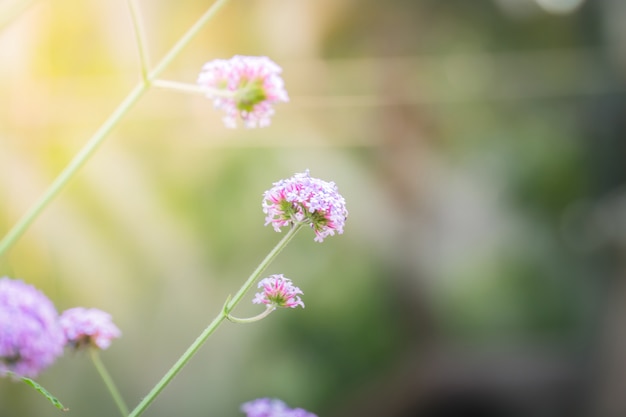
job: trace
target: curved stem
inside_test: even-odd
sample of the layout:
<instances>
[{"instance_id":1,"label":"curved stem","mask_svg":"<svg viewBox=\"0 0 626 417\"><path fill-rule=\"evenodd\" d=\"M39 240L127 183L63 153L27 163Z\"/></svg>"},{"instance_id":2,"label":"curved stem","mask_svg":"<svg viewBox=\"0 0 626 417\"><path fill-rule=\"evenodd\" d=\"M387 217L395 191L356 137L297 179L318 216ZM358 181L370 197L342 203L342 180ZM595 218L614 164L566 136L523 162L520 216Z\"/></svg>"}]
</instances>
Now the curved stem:
<instances>
[{"instance_id":1,"label":"curved stem","mask_svg":"<svg viewBox=\"0 0 626 417\"><path fill-rule=\"evenodd\" d=\"M89 350L92 361L97 370L104 382L119 410L123 417L127 416L129 412L127 407L124 401L106 368L100 359L98 349L92 346Z\"/></svg>"},{"instance_id":2,"label":"curved stem","mask_svg":"<svg viewBox=\"0 0 626 417\"><path fill-rule=\"evenodd\" d=\"M266 317L274 311L276 307L268 305L265 310L261 313L255 316L247 318L238 318L228 314L226 318L233 323L244 324L252 323L260 320Z\"/></svg>"}]
</instances>

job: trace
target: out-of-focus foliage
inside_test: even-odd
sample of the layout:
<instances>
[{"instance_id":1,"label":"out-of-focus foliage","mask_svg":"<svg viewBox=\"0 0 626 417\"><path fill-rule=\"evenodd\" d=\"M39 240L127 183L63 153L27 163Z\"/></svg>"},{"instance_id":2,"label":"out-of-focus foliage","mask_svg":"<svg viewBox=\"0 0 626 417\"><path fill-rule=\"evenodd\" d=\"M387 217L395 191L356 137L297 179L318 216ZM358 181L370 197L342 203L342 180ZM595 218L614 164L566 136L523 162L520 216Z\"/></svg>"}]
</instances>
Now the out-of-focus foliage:
<instances>
[{"instance_id":1,"label":"out-of-focus foliage","mask_svg":"<svg viewBox=\"0 0 626 417\"><path fill-rule=\"evenodd\" d=\"M239 416L239 403L263 396L277 397L323 416L395 417L448 415L437 404L453 402L448 386L485 389L494 403L511 399L520 415L588 416L586 407L626 407L613 381L626 376L612 324L619 318L624 241L624 37L620 28L626 13L620 1L586 1L568 14L553 14L543 7L549 0L363 0L232 0L162 76L167 79L193 83L204 61L240 54L266 55L282 66L291 103L280 105L269 129L226 130L208 99L156 89L145 95L75 178L0 263L1 274L23 279L43 290L61 310L79 305L109 311L124 334L101 356L132 408L205 326L281 236L262 224L261 195L275 181L308 168L313 176L336 182L350 212L344 234L316 244L310 231L302 231L266 273L283 273L304 291L305 309L278 311L255 325L225 324L146 412L145 416ZM37 1L18 14L0 33L0 233L4 233L47 186L138 80L138 61L125 2ZM69 353L38 379L76 415L109 416L117 412L86 356ZM157 61L208 6L206 2L141 1L152 63ZM49 415L50 405L20 385L2 379L0 383L0 415ZM244 302L236 315L254 314L260 308ZM612 372L589 374L587 364L601 364ZM22 5L17 1L7 5L7 16ZM492 394L491 380L507 395ZM558 389L543 389L548 380Z\"/></svg>"}]
</instances>

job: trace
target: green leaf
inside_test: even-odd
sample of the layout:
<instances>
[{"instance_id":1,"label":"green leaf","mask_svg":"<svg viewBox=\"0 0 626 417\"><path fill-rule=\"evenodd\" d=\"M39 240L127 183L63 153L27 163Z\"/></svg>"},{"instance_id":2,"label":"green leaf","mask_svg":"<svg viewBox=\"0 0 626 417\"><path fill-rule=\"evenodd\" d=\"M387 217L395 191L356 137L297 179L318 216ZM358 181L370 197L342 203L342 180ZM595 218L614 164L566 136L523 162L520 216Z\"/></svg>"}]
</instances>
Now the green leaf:
<instances>
[{"instance_id":1,"label":"green leaf","mask_svg":"<svg viewBox=\"0 0 626 417\"><path fill-rule=\"evenodd\" d=\"M7 372L19 378L23 381L23 382L32 387L37 391L43 395L57 408L63 411L69 411L69 408L64 407L62 403L55 397L51 394L43 387L32 379L26 377L22 377L11 372Z\"/></svg>"}]
</instances>

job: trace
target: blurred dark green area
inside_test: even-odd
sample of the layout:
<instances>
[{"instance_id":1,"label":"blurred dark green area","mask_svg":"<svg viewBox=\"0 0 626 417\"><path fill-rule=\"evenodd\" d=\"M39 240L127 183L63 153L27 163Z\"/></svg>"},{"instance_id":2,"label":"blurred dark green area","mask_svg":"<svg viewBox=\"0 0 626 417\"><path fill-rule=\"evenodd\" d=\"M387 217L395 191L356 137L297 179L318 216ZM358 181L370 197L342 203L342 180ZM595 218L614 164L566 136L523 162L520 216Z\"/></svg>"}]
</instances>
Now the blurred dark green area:
<instances>
[{"instance_id":1,"label":"blurred dark green area","mask_svg":"<svg viewBox=\"0 0 626 417\"><path fill-rule=\"evenodd\" d=\"M266 272L289 276L304 292L305 309L278 311L254 326L225 323L144 415L149 416L238 416L240 403L263 396L277 397L326 417L539 416L626 416L621 388L626 380L626 344L620 335L625 297L623 255L626 239L624 54L626 6L618 0L586 0L570 12L555 13L550 7L573 5L576 0L343 0L232 0L164 72L163 78L193 83L204 61L240 54L268 56L282 66L291 103L278 105L270 128L226 130L211 103L200 97L155 89L144 96L63 192L0 261L0 274L22 279L45 291L60 311L77 305L110 311L124 335L102 356L132 408L195 338L281 236L263 225L262 194L276 181L309 168L312 176L336 182L350 212L344 234L316 244L311 231L303 230ZM0 31L0 196L0 228L6 231L48 185L139 79L136 49L125 2L35 1ZM86 356L69 352L37 380L72 410L67 415L112 416L117 412ZM156 62L208 6L204 2L140 1L151 62ZM29 388L4 380L0 382L0 416L47 416L59 412ZM251 293L237 311L237 316L256 315ZM15 0L0 8L8 16L28 3Z\"/></svg>"}]
</instances>

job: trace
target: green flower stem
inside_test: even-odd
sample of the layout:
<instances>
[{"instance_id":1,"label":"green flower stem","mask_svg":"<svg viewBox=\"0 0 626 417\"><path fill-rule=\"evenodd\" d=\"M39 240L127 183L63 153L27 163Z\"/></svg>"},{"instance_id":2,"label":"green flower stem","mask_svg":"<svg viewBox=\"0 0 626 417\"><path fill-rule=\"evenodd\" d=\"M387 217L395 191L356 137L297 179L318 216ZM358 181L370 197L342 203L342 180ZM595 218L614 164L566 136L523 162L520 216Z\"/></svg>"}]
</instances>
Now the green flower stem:
<instances>
[{"instance_id":1,"label":"green flower stem","mask_svg":"<svg viewBox=\"0 0 626 417\"><path fill-rule=\"evenodd\" d=\"M26 211L8 232L0 242L0 256L2 256L19 238L39 215L58 194L75 174L79 170L118 123L120 120L149 88L149 84L142 83L136 86L103 124L44 192L30 209Z\"/></svg>"},{"instance_id":2,"label":"green flower stem","mask_svg":"<svg viewBox=\"0 0 626 417\"><path fill-rule=\"evenodd\" d=\"M182 50L197 34L202 28L229 0L217 0L198 20L179 40L159 63L154 68L149 75L150 80L156 79L162 72L175 58Z\"/></svg>"},{"instance_id":3,"label":"green flower stem","mask_svg":"<svg viewBox=\"0 0 626 417\"><path fill-rule=\"evenodd\" d=\"M224 307L225 314L229 314L241 300L245 294L254 284L256 280L260 277L262 273L267 267L286 246L301 228L305 224L301 223L297 223L291 227L279 242L268 254L252 273L244 284L236 294L228 301Z\"/></svg>"},{"instance_id":4,"label":"green flower stem","mask_svg":"<svg viewBox=\"0 0 626 417\"><path fill-rule=\"evenodd\" d=\"M114 384L113 380L107 371L104 365L100 359L98 348L92 347L89 350L92 361L97 370L104 382L119 410L123 417L127 416L129 412L127 407L115 384Z\"/></svg>"},{"instance_id":5,"label":"green flower stem","mask_svg":"<svg viewBox=\"0 0 626 417\"><path fill-rule=\"evenodd\" d=\"M242 324L246 324L255 322L260 320L266 317L274 311L277 307L270 305L268 305L265 310L261 313L255 316L247 318L238 318L228 314L226 318L230 321L235 323Z\"/></svg>"},{"instance_id":6,"label":"green flower stem","mask_svg":"<svg viewBox=\"0 0 626 417\"><path fill-rule=\"evenodd\" d=\"M196 353L210 335L216 330L219 325L226 317L225 313L221 311L189 347L184 353L152 389L142 400L128 416L129 417L136 417L141 415L160 393L173 379L176 375Z\"/></svg>"},{"instance_id":7,"label":"green flower stem","mask_svg":"<svg viewBox=\"0 0 626 417\"><path fill-rule=\"evenodd\" d=\"M146 83L148 83L148 79L149 63L143 27L141 22L139 9L136 0L127 0L127 2L133 27L137 45L140 62L142 80Z\"/></svg>"},{"instance_id":8,"label":"green flower stem","mask_svg":"<svg viewBox=\"0 0 626 417\"><path fill-rule=\"evenodd\" d=\"M228 0L217 0L205 13L180 39L140 84L136 86L95 133L33 205L22 216L7 233L0 242L0 257L4 254L21 236L38 216L46 208L91 156L122 118L151 86L151 80L156 79L161 72L167 67L200 30Z\"/></svg>"},{"instance_id":9,"label":"green flower stem","mask_svg":"<svg viewBox=\"0 0 626 417\"><path fill-rule=\"evenodd\" d=\"M212 321L195 340L160 380L127 417L137 417L141 415L160 393L173 379L182 369L195 354L210 336L228 316L232 310L241 300L247 291L260 276L267 267L286 246L303 224L297 224L289 230L272 250L268 254L253 272L234 297L228 298L223 308Z\"/></svg>"}]
</instances>

